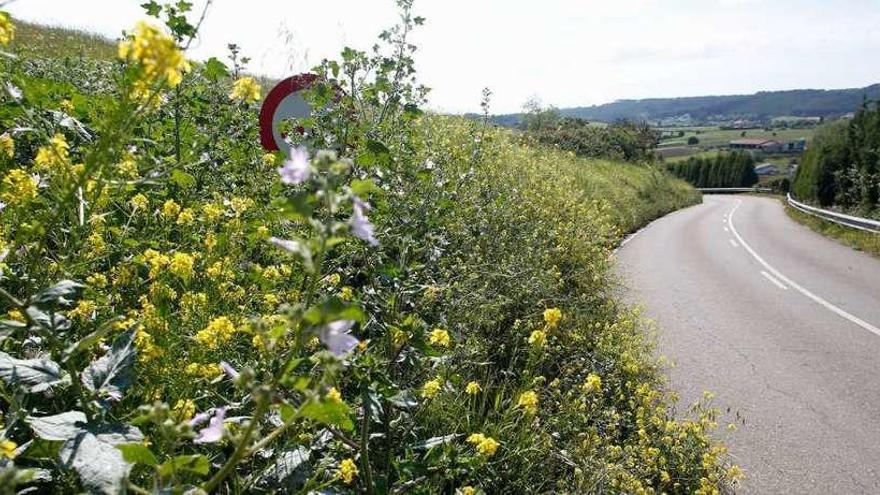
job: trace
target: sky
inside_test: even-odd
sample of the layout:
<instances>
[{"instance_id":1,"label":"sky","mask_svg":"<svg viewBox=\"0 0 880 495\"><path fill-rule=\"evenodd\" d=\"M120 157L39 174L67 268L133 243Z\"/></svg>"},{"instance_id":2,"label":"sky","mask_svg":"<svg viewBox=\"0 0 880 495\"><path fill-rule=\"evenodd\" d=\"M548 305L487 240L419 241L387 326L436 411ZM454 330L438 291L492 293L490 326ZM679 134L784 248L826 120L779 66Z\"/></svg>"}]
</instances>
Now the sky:
<instances>
[{"instance_id":1,"label":"sky","mask_svg":"<svg viewBox=\"0 0 880 495\"><path fill-rule=\"evenodd\" d=\"M485 86L493 90L491 113L517 112L530 97L558 107L587 106L623 99L753 93L759 91L806 88L824 89L861 87L880 82L876 61L880 48L880 0L415 0L415 13L428 19L413 35L420 81L431 88L429 108L444 112L478 111L481 91ZM398 20L393 0L214 0L190 58L226 57L228 42L240 45L244 54L252 58L249 71L275 77L304 72L324 58L335 58L343 46L369 50L380 31ZM139 0L16 0L4 7L14 16L33 21L81 28L114 37L144 16ZM192 0L199 12L206 0Z\"/></svg>"}]
</instances>

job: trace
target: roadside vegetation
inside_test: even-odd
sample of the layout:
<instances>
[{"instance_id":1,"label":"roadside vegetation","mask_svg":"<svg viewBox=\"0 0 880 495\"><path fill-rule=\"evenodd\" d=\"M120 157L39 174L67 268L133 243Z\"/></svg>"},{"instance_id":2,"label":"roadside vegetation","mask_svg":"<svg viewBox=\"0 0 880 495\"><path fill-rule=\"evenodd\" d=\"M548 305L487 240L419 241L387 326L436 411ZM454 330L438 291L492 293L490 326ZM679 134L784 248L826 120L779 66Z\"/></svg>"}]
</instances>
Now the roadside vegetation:
<instances>
[{"instance_id":1,"label":"roadside vegetation","mask_svg":"<svg viewBox=\"0 0 880 495\"><path fill-rule=\"evenodd\" d=\"M751 187L758 182L758 177L755 172L754 161L749 153L733 152L720 154L711 157L701 158L690 158L685 161L674 162L667 165L668 170L676 176L699 188L726 188Z\"/></svg>"},{"instance_id":2,"label":"roadside vegetation","mask_svg":"<svg viewBox=\"0 0 880 495\"><path fill-rule=\"evenodd\" d=\"M829 126L817 135L813 145L807 152L793 182L792 189L796 198L802 201L812 202L825 207L832 207L864 216L880 218L880 151L880 104L866 102L852 120L838 122Z\"/></svg>"},{"instance_id":3,"label":"roadside vegetation","mask_svg":"<svg viewBox=\"0 0 880 495\"><path fill-rule=\"evenodd\" d=\"M638 315L615 299L609 257L624 232L700 199L690 186L649 165L583 158L487 125L490 93L484 93L484 121L429 115L420 110L427 90L416 83L409 33L424 21L402 0L400 23L382 34L375 53L348 49L313 70L321 77L305 95L317 112L296 122L291 157L259 150L256 120L261 88L238 59L190 62L182 50L199 30L186 2L143 5L152 20L134 27L106 62L84 49L64 59L27 56L0 59L0 202L0 492L109 493L218 493L719 493L741 476L714 434L717 413L706 403L677 406L653 357L651 342ZM0 45L17 34L8 16L0 16Z\"/></svg>"}]
</instances>

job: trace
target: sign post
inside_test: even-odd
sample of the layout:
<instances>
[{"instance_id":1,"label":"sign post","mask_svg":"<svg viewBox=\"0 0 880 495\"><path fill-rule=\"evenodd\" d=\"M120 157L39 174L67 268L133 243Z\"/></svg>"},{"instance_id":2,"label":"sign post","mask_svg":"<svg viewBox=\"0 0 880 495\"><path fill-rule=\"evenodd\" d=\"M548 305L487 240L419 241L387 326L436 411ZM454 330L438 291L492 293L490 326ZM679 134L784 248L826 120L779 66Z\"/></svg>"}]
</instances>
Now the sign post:
<instances>
[{"instance_id":1,"label":"sign post","mask_svg":"<svg viewBox=\"0 0 880 495\"><path fill-rule=\"evenodd\" d=\"M290 146L285 140L286 135L281 132L280 125L284 120L296 118L307 118L311 113L311 109L306 101L302 98L301 92L312 85L318 76L313 74L299 74L283 80L276 85L268 94L261 108L259 120L261 144L265 150L272 152L280 150L289 156Z\"/></svg>"}]
</instances>

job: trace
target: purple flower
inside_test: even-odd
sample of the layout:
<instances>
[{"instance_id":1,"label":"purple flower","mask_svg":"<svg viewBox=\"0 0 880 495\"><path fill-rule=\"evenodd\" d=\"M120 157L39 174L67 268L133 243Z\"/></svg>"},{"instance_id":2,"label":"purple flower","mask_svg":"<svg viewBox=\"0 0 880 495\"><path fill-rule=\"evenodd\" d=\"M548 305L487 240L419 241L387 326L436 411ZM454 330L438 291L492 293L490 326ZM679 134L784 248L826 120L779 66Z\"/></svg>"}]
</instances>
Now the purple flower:
<instances>
[{"instance_id":1,"label":"purple flower","mask_svg":"<svg viewBox=\"0 0 880 495\"><path fill-rule=\"evenodd\" d=\"M336 357L340 357L350 352L360 342L357 338L349 334L349 333L355 322L351 320L338 320L323 326L319 329L319 338Z\"/></svg>"},{"instance_id":2,"label":"purple flower","mask_svg":"<svg viewBox=\"0 0 880 495\"><path fill-rule=\"evenodd\" d=\"M225 361L220 361L219 365L221 369L226 375L230 379L234 381L238 380L240 375L238 371L233 368L229 363Z\"/></svg>"},{"instance_id":3,"label":"purple flower","mask_svg":"<svg viewBox=\"0 0 880 495\"><path fill-rule=\"evenodd\" d=\"M292 150L290 159L286 160L281 168L278 169L282 183L290 185L297 185L309 179L311 172L307 149L303 147L299 147Z\"/></svg>"},{"instance_id":4,"label":"purple flower","mask_svg":"<svg viewBox=\"0 0 880 495\"><path fill-rule=\"evenodd\" d=\"M210 419L208 426L202 429L194 440L194 443L200 444L209 443L215 443L222 439L224 432L224 424L226 409L224 406L215 410L214 415ZM189 424L196 426L204 421L208 418L208 414L202 413L193 418Z\"/></svg>"},{"instance_id":5,"label":"purple flower","mask_svg":"<svg viewBox=\"0 0 880 495\"><path fill-rule=\"evenodd\" d=\"M353 213L350 219L350 226L352 234L373 246L378 246L379 242L375 237L374 232L375 228L370 222L364 212L370 209L370 205L364 202L355 196L353 199Z\"/></svg>"}]
</instances>

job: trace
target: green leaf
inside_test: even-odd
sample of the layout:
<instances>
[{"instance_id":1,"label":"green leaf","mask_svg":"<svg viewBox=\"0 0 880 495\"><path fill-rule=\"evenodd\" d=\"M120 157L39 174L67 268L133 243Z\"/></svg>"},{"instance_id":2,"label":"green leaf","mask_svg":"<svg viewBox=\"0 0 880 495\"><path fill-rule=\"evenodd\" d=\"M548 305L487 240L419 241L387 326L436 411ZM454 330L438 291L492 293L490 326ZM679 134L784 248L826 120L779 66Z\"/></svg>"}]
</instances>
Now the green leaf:
<instances>
[{"instance_id":1,"label":"green leaf","mask_svg":"<svg viewBox=\"0 0 880 495\"><path fill-rule=\"evenodd\" d=\"M122 454L124 460L130 464L141 464L149 466L156 466L158 462L155 456L148 447L141 443L129 443L115 446Z\"/></svg>"},{"instance_id":2,"label":"green leaf","mask_svg":"<svg viewBox=\"0 0 880 495\"><path fill-rule=\"evenodd\" d=\"M36 306L43 309L59 307L59 306L66 307L72 305L75 301L79 299L85 286L83 284L69 280L63 280L33 297L32 302Z\"/></svg>"},{"instance_id":3,"label":"green leaf","mask_svg":"<svg viewBox=\"0 0 880 495\"><path fill-rule=\"evenodd\" d=\"M161 12L161 7L158 3L153 0L151 1L140 5L145 11L147 15L153 17L157 17Z\"/></svg>"},{"instance_id":4,"label":"green leaf","mask_svg":"<svg viewBox=\"0 0 880 495\"><path fill-rule=\"evenodd\" d=\"M131 466L125 460L121 451L116 446L125 443L141 442L144 438L137 428L123 425L89 425L88 430L80 433L65 442L60 449L59 458L62 466L76 471L84 488L90 493L120 494L126 485Z\"/></svg>"},{"instance_id":5,"label":"green leaf","mask_svg":"<svg viewBox=\"0 0 880 495\"><path fill-rule=\"evenodd\" d=\"M170 178L176 185L182 189L186 189L192 187L196 182L195 178L191 175L183 171L178 169L172 170Z\"/></svg>"},{"instance_id":6,"label":"green leaf","mask_svg":"<svg viewBox=\"0 0 880 495\"><path fill-rule=\"evenodd\" d=\"M210 57L206 63L205 61L204 71L205 77L212 81L216 81L223 77L228 77L228 70L227 66L215 57Z\"/></svg>"},{"instance_id":7,"label":"green leaf","mask_svg":"<svg viewBox=\"0 0 880 495\"><path fill-rule=\"evenodd\" d=\"M208 458L203 455L184 455L177 456L167 461L159 466L159 473L163 478L167 478L175 472L180 471L187 471L204 476L210 471L210 464Z\"/></svg>"},{"instance_id":8,"label":"green leaf","mask_svg":"<svg viewBox=\"0 0 880 495\"><path fill-rule=\"evenodd\" d=\"M24 420L34 431L39 438L46 440L63 441L73 438L86 431L86 418L85 414L79 411L67 411L67 412L49 416L37 417L29 416Z\"/></svg>"},{"instance_id":9,"label":"green leaf","mask_svg":"<svg viewBox=\"0 0 880 495\"><path fill-rule=\"evenodd\" d=\"M27 315L44 328L56 331L57 332L64 332L70 329L72 325L71 321L63 315L52 311L46 312L40 309L36 306L29 306L26 310Z\"/></svg>"},{"instance_id":10,"label":"green leaf","mask_svg":"<svg viewBox=\"0 0 880 495\"><path fill-rule=\"evenodd\" d=\"M97 329L76 342L67 347L63 353L62 362L65 362L76 353L87 349L98 343L101 339L114 329L116 323L120 321L122 317L116 317L104 323Z\"/></svg>"},{"instance_id":11,"label":"green leaf","mask_svg":"<svg viewBox=\"0 0 880 495\"><path fill-rule=\"evenodd\" d=\"M366 199L372 194L380 195L384 193L382 189L376 185L372 179L356 179L351 182L350 187L353 193L362 198Z\"/></svg>"},{"instance_id":12,"label":"green leaf","mask_svg":"<svg viewBox=\"0 0 880 495\"><path fill-rule=\"evenodd\" d=\"M14 358L6 353L0 352L0 379L10 385L20 387L30 393L39 393L59 385L69 382L69 377L58 364L51 360L45 358L21 360Z\"/></svg>"},{"instance_id":13,"label":"green leaf","mask_svg":"<svg viewBox=\"0 0 880 495\"><path fill-rule=\"evenodd\" d=\"M296 492L302 488L311 476L311 470L308 463L311 453L307 448L300 446L293 450L285 451L275 455L275 461L262 472L256 482L256 486L272 492L279 490L283 493L291 493Z\"/></svg>"},{"instance_id":14,"label":"green leaf","mask_svg":"<svg viewBox=\"0 0 880 495\"><path fill-rule=\"evenodd\" d=\"M345 431L351 431L355 428L350 416L350 408L343 402L326 400L320 401L312 400L304 404L300 409L299 416L324 424L336 426Z\"/></svg>"},{"instance_id":15,"label":"green leaf","mask_svg":"<svg viewBox=\"0 0 880 495\"><path fill-rule=\"evenodd\" d=\"M359 307L342 302L340 299L333 297L326 300L319 305L313 306L306 311L304 315L305 321L312 325L324 325L335 321L346 320L352 320L361 323L365 322L365 314Z\"/></svg>"},{"instance_id":16,"label":"green leaf","mask_svg":"<svg viewBox=\"0 0 880 495\"><path fill-rule=\"evenodd\" d=\"M85 387L101 396L114 400L121 399L123 390L133 382L133 366L137 351L134 343L135 329L131 329L116 338L110 351L100 358L90 364L82 373L82 382Z\"/></svg>"},{"instance_id":17,"label":"green leaf","mask_svg":"<svg viewBox=\"0 0 880 495\"><path fill-rule=\"evenodd\" d=\"M281 419L284 423L288 423L296 418L297 413L294 407L288 403L284 403L280 406L279 411Z\"/></svg>"},{"instance_id":18,"label":"green leaf","mask_svg":"<svg viewBox=\"0 0 880 495\"><path fill-rule=\"evenodd\" d=\"M453 440L461 435L458 434L451 434L449 435L432 437L420 443L416 444L411 447L415 450L427 450L447 443Z\"/></svg>"},{"instance_id":19,"label":"green leaf","mask_svg":"<svg viewBox=\"0 0 880 495\"><path fill-rule=\"evenodd\" d=\"M281 210L281 212L286 219L299 221L306 220L311 216L317 203L315 195L307 192L303 192L283 199L276 202L276 206Z\"/></svg>"},{"instance_id":20,"label":"green leaf","mask_svg":"<svg viewBox=\"0 0 880 495\"><path fill-rule=\"evenodd\" d=\"M391 155L389 149L382 143L375 140L367 140L364 147L364 150L358 158L358 162L366 166L379 167L388 167L391 163Z\"/></svg>"}]
</instances>

